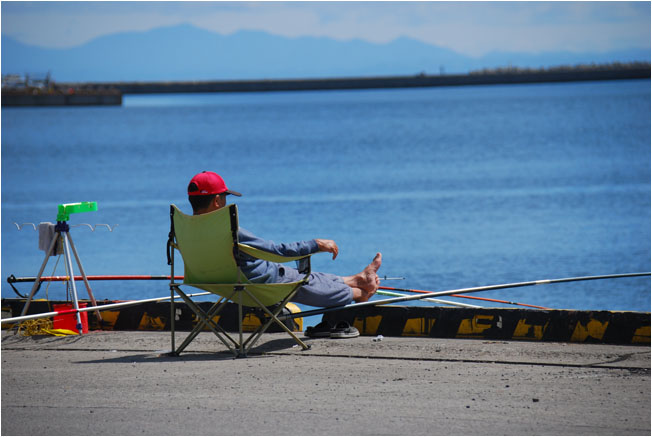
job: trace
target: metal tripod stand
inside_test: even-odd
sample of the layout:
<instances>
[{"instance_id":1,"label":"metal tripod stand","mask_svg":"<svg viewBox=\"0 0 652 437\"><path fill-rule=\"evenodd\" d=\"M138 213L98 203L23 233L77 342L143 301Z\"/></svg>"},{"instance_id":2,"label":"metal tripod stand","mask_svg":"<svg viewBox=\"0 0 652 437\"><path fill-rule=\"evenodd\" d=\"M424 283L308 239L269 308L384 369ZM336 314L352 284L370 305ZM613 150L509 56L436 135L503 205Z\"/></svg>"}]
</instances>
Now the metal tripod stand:
<instances>
[{"instance_id":1,"label":"metal tripod stand","mask_svg":"<svg viewBox=\"0 0 652 437\"><path fill-rule=\"evenodd\" d=\"M57 216L57 223L55 227L55 234L51 242L33 286L21 313L21 316L25 316L34 295L40 286L42 276L50 256L55 255L57 246L60 241L63 243L64 255L67 272L69 276L72 292L73 302L76 318L76 327L79 334L82 334L82 326L75 280L71 255L71 249L80 271L93 307L97 305L85 272L78 254L69 232L70 228L67 222L70 213L93 211L97 210L97 206L96 202L82 202L80 203L59 205L59 213ZM99 311L95 311L100 325L102 321Z\"/></svg>"}]
</instances>

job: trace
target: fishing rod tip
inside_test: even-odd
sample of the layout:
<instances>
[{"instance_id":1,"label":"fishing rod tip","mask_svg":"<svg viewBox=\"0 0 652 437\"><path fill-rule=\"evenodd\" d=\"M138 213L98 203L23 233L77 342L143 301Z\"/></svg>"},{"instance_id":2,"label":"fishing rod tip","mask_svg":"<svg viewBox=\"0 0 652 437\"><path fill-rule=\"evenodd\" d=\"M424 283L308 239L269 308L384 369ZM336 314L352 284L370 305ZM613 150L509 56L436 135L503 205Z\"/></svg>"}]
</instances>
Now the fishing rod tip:
<instances>
[{"instance_id":1,"label":"fishing rod tip","mask_svg":"<svg viewBox=\"0 0 652 437\"><path fill-rule=\"evenodd\" d=\"M385 276L378 278L381 280L404 280L407 278L403 277L388 277L386 274Z\"/></svg>"}]
</instances>

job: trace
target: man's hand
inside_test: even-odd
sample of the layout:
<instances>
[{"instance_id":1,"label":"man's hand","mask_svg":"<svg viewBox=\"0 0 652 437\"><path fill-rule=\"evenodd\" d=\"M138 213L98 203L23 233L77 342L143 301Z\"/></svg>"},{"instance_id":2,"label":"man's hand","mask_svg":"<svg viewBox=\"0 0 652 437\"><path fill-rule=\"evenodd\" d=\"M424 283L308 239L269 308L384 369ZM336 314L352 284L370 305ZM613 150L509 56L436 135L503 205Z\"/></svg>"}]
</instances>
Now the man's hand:
<instances>
[{"instance_id":1,"label":"man's hand","mask_svg":"<svg viewBox=\"0 0 652 437\"><path fill-rule=\"evenodd\" d=\"M319 239L315 239L315 241L316 241L320 251L328 252L333 254L332 260L333 258L333 260L337 257L339 250L337 245L333 240Z\"/></svg>"}]
</instances>

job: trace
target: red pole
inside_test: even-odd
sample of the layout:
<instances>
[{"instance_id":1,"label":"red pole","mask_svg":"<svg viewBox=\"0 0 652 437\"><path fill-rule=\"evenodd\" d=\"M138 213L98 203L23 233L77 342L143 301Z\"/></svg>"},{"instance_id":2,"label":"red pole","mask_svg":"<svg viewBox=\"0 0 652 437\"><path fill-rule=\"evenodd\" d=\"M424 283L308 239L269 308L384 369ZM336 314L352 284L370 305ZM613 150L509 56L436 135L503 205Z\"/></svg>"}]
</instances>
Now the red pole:
<instances>
[{"instance_id":1,"label":"red pole","mask_svg":"<svg viewBox=\"0 0 652 437\"><path fill-rule=\"evenodd\" d=\"M91 280L169 280L171 276L161 275L88 275L86 279ZM70 276L41 276L41 282L45 282L66 281L70 280ZM37 277L27 277L11 278L11 277L7 281L11 283L16 282L34 282ZM74 276L75 281L83 279L82 276ZM182 280L184 276L175 276L175 280Z\"/></svg>"}]
</instances>

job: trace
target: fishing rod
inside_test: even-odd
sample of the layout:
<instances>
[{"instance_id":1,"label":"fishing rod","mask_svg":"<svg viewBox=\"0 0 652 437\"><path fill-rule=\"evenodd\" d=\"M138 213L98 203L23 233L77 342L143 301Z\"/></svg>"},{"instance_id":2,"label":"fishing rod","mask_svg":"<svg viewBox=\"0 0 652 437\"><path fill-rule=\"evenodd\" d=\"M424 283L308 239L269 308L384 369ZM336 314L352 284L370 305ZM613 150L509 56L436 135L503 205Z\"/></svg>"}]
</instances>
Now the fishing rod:
<instances>
[{"instance_id":1,"label":"fishing rod","mask_svg":"<svg viewBox=\"0 0 652 437\"><path fill-rule=\"evenodd\" d=\"M86 279L90 281L95 280L169 280L171 276L161 275L89 275ZM495 299L472 296L456 295L451 295L451 297L474 299L493 302L531 307L539 309L551 309L544 307ZM458 302L428 298L423 299L435 303L471 308L480 308L480 306L463 304ZM34 282L36 277L16 277L12 275L6 279L17 294L22 297L13 286L12 283L29 282ZM70 281L70 276L45 276L40 278L42 282ZM422 293L430 293L430 291L388 287L380 286L380 290ZM390 293L378 291L377 293L397 297L404 296L397 293L390 294ZM403 280L403 277L398 277L390 278L385 276L380 280ZM75 280L83 280L82 276L74 276ZM175 279L182 280L184 276L175 276Z\"/></svg>"},{"instance_id":2,"label":"fishing rod","mask_svg":"<svg viewBox=\"0 0 652 437\"><path fill-rule=\"evenodd\" d=\"M90 275L86 277L89 281L96 280L170 280L170 275ZM37 277L16 277L12 275L7 278L7 282L11 284L25 282L34 282ZM71 277L67 276L45 276L41 278L41 282L46 282L69 281ZM431 299L424 299L433 302L461 306L468 306L457 302L450 301ZM405 279L399 277L393 278L389 278L385 276L381 280L396 280ZM392 294L379 292L377 293L396 296L404 296L397 293ZM175 280L183 280L184 276L175 276ZM403 291L409 291L411 290L393 289L387 287L388 290ZM75 276L75 280L81 280L83 276ZM473 307L477 308L477 306L470 305L467 307Z\"/></svg>"},{"instance_id":3,"label":"fishing rod","mask_svg":"<svg viewBox=\"0 0 652 437\"><path fill-rule=\"evenodd\" d=\"M84 278L89 281L98 280L170 280L170 275L91 275ZM14 287L13 283L35 282L37 278L35 277L16 277L12 274L7 279L7 281L17 295L22 298L27 298L23 295ZM47 282L55 282L70 281L70 276L44 276L40 278L37 290L40 288L40 284ZM83 276L78 275L73 277L77 281L84 279ZM184 276L175 276L175 279L182 280Z\"/></svg>"},{"instance_id":4,"label":"fishing rod","mask_svg":"<svg viewBox=\"0 0 652 437\"><path fill-rule=\"evenodd\" d=\"M426 298L422 300L430 302L456 306L468 308L482 308L481 306L466 304L458 302L450 301L439 299ZM395 293L388 291L377 290L376 294L380 294L389 296L398 297L405 296L407 295L399 293Z\"/></svg>"},{"instance_id":5,"label":"fishing rod","mask_svg":"<svg viewBox=\"0 0 652 437\"><path fill-rule=\"evenodd\" d=\"M87 275L87 280L169 280L171 276L167 275ZM36 277L16 277L12 274L7 278L7 282L10 283L35 282ZM71 280L69 276L63 275L65 276L42 276L40 280L42 282L65 281ZM380 278L382 280L404 280L404 277L389 277L385 276ZM184 276L175 276L175 280L182 280ZM78 275L73 277L76 280L81 280L82 276Z\"/></svg>"},{"instance_id":6,"label":"fishing rod","mask_svg":"<svg viewBox=\"0 0 652 437\"><path fill-rule=\"evenodd\" d=\"M633 277L650 276L650 272L634 273L591 276L550 279L493 285L458 289L426 293L414 296L399 297L330 307L284 315L277 317L281 320L317 315L329 312L371 306L382 305L442 296L449 296L453 294L464 293L470 293L493 290L552 284L557 283L562 283L582 281Z\"/></svg>"},{"instance_id":7,"label":"fishing rod","mask_svg":"<svg viewBox=\"0 0 652 437\"><path fill-rule=\"evenodd\" d=\"M644 276L650 276L650 272L637 273L619 274L570 278L566 278L555 280L547 280L551 283L562 282L585 281L588 280L607 279L633 277ZM480 300L499 303L523 306L546 310L551 310L551 308L528 304L497 299L474 296L458 295L450 295L451 297ZM397 288L393 287L380 286L379 289L397 291L419 293L432 293L432 291L412 289ZM546 281L541 281L539 282L543 283Z\"/></svg>"},{"instance_id":8,"label":"fishing rod","mask_svg":"<svg viewBox=\"0 0 652 437\"><path fill-rule=\"evenodd\" d=\"M172 299L171 295L166 297L154 298L131 301L127 301L89 307L80 308L77 310L73 308L69 309L29 315L9 318L4 318L0 320L3 323L13 323L42 318L48 318L56 316L60 316L98 310L102 311L147 303L154 303ZM425 300L441 303L456 305L460 305L465 307L480 308L480 307L442 300L425 298ZM213 294L210 292L200 292L202 293L189 294L188 297L193 297ZM379 292L397 296L406 296L398 293ZM182 297L175 295L174 298L176 300Z\"/></svg>"},{"instance_id":9,"label":"fishing rod","mask_svg":"<svg viewBox=\"0 0 652 437\"><path fill-rule=\"evenodd\" d=\"M551 283L581 281L604 279L608 279L645 276L650 276L650 272L644 272L640 273L615 274L609 275L591 276L568 278L549 280L539 281L540 283L548 283L546 282ZM496 299L473 296L457 295L449 295L452 297L481 300L493 302L524 306L540 309L551 310L551 308L515 302ZM397 288L381 286L378 289L388 290L419 293L432 293L432 291L412 289Z\"/></svg>"},{"instance_id":10,"label":"fishing rod","mask_svg":"<svg viewBox=\"0 0 652 437\"><path fill-rule=\"evenodd\" d=\"M2 323L14 323L41 318L47 318L97 310L102 311L147 303L153 303L173 299L169 296L154 298L132 301L127 301L76 309L69 309L44 313L0 319ZM91 275L86 278L90 280L169 280L171 276L160 275ZM37 277L21 277L17 278L12 274L7 280L10 284L20 282L34 282ZM70 280L70 276L50 276L46 277L41 277L41 282L66 281ZM474 308L479 308L476 306L442 300L425 298L425 300L434 302ZM213 294L209 292L201 292L187 295L191 297ZM379 292L385 294L390 294L396 296L406 296L398 293ZM175 276L175 279L183 280L184 276ZM178 299L181 297L175 294L174 299ZM76 280L83 277L75 277ZM396 279L404 279L402 278L393 278Z\"/></svg>"},{"instance_id":11,"label":"fishing rod","mask_svg":"<svg viewBox=\"0 0 652 437\"><path fill-rule=\"evenodd\" d=\"M87 275L85 279L90 281L130 280L170 280L170 275ZM17 277L12 274L7 279L7 281L16 294L22 298L27 298L19 292L13 284L18 283L35 282L37 278L32 276L28 277ZM59 282L70 281L70 276L65 275L63 276L41 276L39 284L39 289L41 283L48 282ZM403 280L403 277L389 277L385 276L380 280ZM81 275L74 276L74 280L79 281L84 279ZM174 276L175 280L183 280L184 276Z\"/></svg>"},{"instance_id":12,"label":"fishing rod","mask_svg":"<svg viewBox=\"0 0 652 437\"><path fill-rule=\"evenodd\" d=\"M497 299L480 297L474 296L458 295L454 294L449 296L459 298L473 299L492 302L515 305L530 307L539 309L550 310L551 308L540 306L528 304L509 301ZM380 286L379 289L397 291L419 293L433 293L431 291L412 289L395 288L391 287Z\"/></svg>"},{"instance_id":13,"label":"fishing rod","mask_svg":"<svg viewBox=\"0 0 652 437\"><path fill-rule=\"evenodd\" d=\"M171 276L167 275L87 275L86 279L91 280L169 280ZM12 275L7 278L7 283L35 282L36 277L16 277ZM42 276L39 282L70 281L70 276ZM83 277L78 275L73 278L80 281ZM183 276L175 276L175 279L183 279Z\"/></svg>"},{"instance_id":14,"label":"fishing rod","mask_svg":"<svg viewBox=\"0 0 652 437\"><path fill-rule=\"evenodd\" d=\"M147 303L153 303L172 299L172 296L167 296L165 297L144 299L142 300L128 301L82 308L76 309L69 309L44 313L21 316L9 318L4 318L0 319L0 323L12 323L21 322L27 320L57 316L98 310L99 311L109 310L118 308ZM199 292L201 293L188 294L188 297L193 297L214 294L210 292ZM174 295L174 300L182 298L177 295Z\"/></svg>"}]
</instances>

